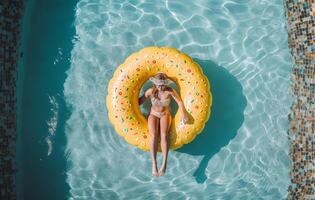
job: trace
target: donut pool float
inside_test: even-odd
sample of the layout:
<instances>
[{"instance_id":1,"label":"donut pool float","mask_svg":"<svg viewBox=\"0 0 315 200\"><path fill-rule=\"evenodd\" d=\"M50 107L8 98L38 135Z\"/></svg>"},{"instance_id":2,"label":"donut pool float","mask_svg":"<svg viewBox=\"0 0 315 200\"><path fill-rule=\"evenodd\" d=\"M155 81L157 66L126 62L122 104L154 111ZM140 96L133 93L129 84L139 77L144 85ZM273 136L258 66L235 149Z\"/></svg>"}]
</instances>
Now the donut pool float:
<instances>
[{"instance_id":1,"label":"donut pool float","mask_svg":"<svg viewBox=\"0 0 315 200\"><path fill-rule=\"evenodd\" d=\"M150 134L148 128L148 124L147 120L140 110L138 102L140 90L147 80L158 72L164 72L171 80L175 82L180 92L179 94L190 117L192 119L190 123L184 124L181 123L181 114L178 110L174 116L172 116L172 121L169 133L169 149L177 149L193 140L204 128L205 124L208 120L211 112L212 98L209 81L203 73L202 69L198 63L194 62L192 58L176 49L171 47L164 47L152 46L141 49L139 52L132 53L115 71L112 78L109 82L108 89L108 93L106 97L106 103L109 120L113 124L115 131L129 143L145 151L150 151ZM158 152L162 152L159 144L158 146Z\"/></svg>"}]
</instances>

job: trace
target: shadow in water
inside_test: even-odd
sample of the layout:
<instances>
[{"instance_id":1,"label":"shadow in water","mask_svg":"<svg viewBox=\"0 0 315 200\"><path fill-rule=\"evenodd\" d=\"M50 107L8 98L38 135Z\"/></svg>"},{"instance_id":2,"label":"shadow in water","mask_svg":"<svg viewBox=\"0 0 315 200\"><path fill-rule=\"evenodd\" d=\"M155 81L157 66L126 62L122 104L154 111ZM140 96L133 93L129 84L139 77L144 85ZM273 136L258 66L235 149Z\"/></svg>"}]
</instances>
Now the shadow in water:
<instances>
[{"instance_id":1,"label":"shadow in water","mask_svg":"<svg viewBox=\"0 0 315 200\"><path fill-rule=\"evenodd\" d=\"M210 83L213 100L210 117L203 131L195 139L195 140L179 149L175 150L176 151L193 155L202 155L204 156L199 166L194 173L197 182L201 183L205 181L207 178L205 174L205 170L211 157L217 153L220 149L228 144L230 140L236 136L237 132L244 120L244 112L247 102L245 97L242 92L242 87L238 80L225 69L217 65L211 61L207 61L196 59L194 59L202 68Z\"/></svg>"}]
</instances>

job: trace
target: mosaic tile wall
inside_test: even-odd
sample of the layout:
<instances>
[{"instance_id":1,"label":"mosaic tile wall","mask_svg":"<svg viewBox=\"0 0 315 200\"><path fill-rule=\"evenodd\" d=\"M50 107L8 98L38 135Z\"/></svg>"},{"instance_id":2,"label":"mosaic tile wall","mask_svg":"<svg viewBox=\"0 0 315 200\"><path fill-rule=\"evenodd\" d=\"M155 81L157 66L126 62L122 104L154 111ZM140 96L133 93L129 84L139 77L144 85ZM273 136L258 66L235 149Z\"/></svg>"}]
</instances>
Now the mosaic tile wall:
<instances>
[{"instance_id":1,"label":"mosaic tile wall","mask_svg":"<svg viewBox=\"0 0 315 200\"><path fill-rule=\"evenodd\" d=\"M17 71L18 47L19 41L20 23L22 15L22 11L24 6L23 0L0 0L0 199L10 200L16 198L15 175L17 171L15 163L17 133L16 132L16 91Z\"/></svg>"},{"instance_id":2,"label":"mosaic tile wall","mask_svg":"<svg viewBox=\"0 0 315 200\"><path fill-rule=\"evenodd\" d=\"M285 0L286 14L288 22L288 40L293 60L293 68L291 76L291 91L294 99L289 116L290 126L288 134L291 145L290 146L290 155L292 160L291 179L291 183L288 189L288 199L315 199L315 0Z\"/></svg>"}]
</instances>

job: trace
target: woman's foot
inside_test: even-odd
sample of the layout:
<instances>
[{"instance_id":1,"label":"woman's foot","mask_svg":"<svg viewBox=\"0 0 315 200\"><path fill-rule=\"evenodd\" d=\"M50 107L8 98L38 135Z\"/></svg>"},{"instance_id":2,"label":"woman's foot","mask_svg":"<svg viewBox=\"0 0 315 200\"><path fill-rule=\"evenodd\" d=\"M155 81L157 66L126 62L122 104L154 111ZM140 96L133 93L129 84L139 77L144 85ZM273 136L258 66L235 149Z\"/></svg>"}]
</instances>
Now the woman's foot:
<instances>
[{"instance_id":1,"label":"woman's foot","mask_svg":"<svg viewBox=\"0 0 315 200\"><path fill-rule=\"evenodd\" d=\"M153 176L158 177L159 175L160 174L156 171L153 171L152 174Z\"/></svg>"},{"instance_id":2,"label":"woman's foot","mask_svg":"<svg viewBox=\"0 0 315 200\"><path fill-rule=\"evenodd\" d=\"M158 170L156 166L153 166L152 169L152 175L157 177L158 176L159 176Z\"/></svg>"},{"instance_id":3,"label":"woman's foot","mask_svg":"<svg viewBox=\"0 0 315 200\"><path fill-rule=\"evenodd\" d=\"M159 171L159 176L164 176L166 170L166 166L162 166Z\"/></svg>"}]
</instances>

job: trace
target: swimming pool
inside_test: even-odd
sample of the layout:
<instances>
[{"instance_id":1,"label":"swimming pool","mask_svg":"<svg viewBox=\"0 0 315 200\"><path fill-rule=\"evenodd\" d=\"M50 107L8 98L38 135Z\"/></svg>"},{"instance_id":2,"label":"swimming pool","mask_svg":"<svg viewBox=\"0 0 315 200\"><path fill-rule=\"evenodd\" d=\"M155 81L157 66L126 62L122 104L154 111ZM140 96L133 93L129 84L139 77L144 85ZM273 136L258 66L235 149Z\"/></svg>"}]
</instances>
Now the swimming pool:
<instances>
[{"instance_id":1,"label":"swimming pool","mask_svg":"<svg viewBox=\"0 0 315 200\"><path fill-rule=\"evenodd\" d=\"M289 146L286 132L288 128L287 115L291 106L290 84L291 57L287 42L283 2L251 0L227 1L204 0L192 2L170 1L127 1L85 0L64 2L60 0L42 2L33 0L28 2L24 21L23 42L24 57L21 62L24 70L23 91L20 119L23 132L23 178L21 186L26 199L44 198L49 199L232 199L285 199L290 181L289 173L290 167ZM151 162L149 154L129 145L115 133L108 119L105 104L107 85L115 69L131 53L151 45L175 47L193 57L202 67L210 82L213 99L212 114L203 132L191 143L176 151L170 151L167 171L165 177L153 178L151 174ZM160 164L161 155L157 158Z\"/></svg>"}]
</instances>

